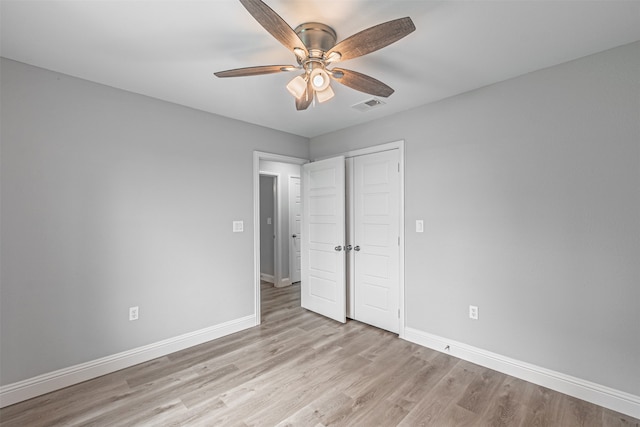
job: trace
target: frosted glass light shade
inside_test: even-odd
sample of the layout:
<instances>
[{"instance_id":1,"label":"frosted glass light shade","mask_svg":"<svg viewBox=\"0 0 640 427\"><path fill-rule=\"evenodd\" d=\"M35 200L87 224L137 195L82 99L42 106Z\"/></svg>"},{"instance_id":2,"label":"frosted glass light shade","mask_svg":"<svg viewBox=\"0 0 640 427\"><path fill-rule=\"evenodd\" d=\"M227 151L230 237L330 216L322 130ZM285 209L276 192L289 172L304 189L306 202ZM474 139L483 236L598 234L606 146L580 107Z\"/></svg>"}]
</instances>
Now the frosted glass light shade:
<instances>
[{"instance_id":1,"label":"frosted glass light shade","mask_svg":"<svg viewBox=\"0 0 640 427\"><path fill-rule=\"evenodd\" d=\"M294 54L298 57L298 58L303 59L306 57L305 51L301 48L297 47L293 49Z\"/></svg>"},{"instance_id":2,"label":"frosted glass light shade","mask_svg":"<svg viewBox=\"0 0 640 427\"><path fill-rule=\"evenodd\" d=\"M324 91L329 85L330 81L329 76L326 71L321 68L316 68L311 72L309 77L312 83L313 88L317 91Z\"/></svg>"},{"instance_id":3,"label":"frosted glass light shade","mask_svg":"<svg viewBox=\"0 0 640 427\"><path fill-rule=\"evenodd\" d=\"M307 82L305 80L302 76L297 76L288 83L286 87L291 94L297 99L301 98L304 94L306 90L307 86Z\"/></svg>"},{"instance_id":4,"label":"frosted glass light shade","mask_svg":"<svg viewBox=\"0 0 640 427\"><path fill-rule=\"evenodd\" d=\"M321 91L316 91L316 95L319 102L322 103L334 97L334 93L331 87L332 86L327 86L325 90Z\"/></svg>"},{"instance_id":5,"label":"frosted glass light shade","mask_svg":"<svg viewBox=\"0 0 640 427\"><path fill-rule=\"evenodd\" d=\"M325 59L325 63L329 63L339 61L341 58L341 54L338 52L333 52Z\"/></svg>"}]
</instances>

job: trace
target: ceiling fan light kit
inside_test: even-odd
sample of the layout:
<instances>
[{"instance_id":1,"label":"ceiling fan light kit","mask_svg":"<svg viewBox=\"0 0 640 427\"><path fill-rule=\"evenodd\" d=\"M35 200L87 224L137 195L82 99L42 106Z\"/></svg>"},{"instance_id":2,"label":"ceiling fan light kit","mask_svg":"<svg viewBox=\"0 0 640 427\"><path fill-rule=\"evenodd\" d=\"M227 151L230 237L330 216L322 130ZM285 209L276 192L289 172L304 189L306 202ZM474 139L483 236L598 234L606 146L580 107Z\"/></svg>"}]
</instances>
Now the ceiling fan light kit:
<instances>
[{"instance_id":1,"label":"ceiling fan light kit","mask_svg":"<svg viewBox=\"0 0 640 427\"><path fill-rule=\"evenodd\" d=\"M302 97L307 89L307 81L301 76L297 76L292 80L288 83L286 87L291 94L296 98Z\"/></svg>"},{"instance_id":2,"label":"ceiling fan light kit","mask_svg":"<svg viewBox=\"0 0 640 427\"><path fill-rule=\"evenodd\" d=\"M311 79L313 86L316 91L322 91L326 89L329 85L329 78L328 74L324 70L320 68L316 68L310 73L309 78Z\"/></svg>"},{"instance_id":3,"label":"ceiling fan light kit","mask_svg":"<svg viewBox=\"0 0 640 427\"><path fill-rule=\"evenodd\" d=\"M331 79L353 89L376 96L387 97L393 93L393 89L381 82L364 74L340 68L328 69L329 65L339 61L358 57L378 50L406 36L415 30L415 26L409 17L389 21L364 30L336 44L337 37L334 29L322 23L310 22L299 25L294 30L275 12L261 0L239 0L249 12L266 30L286 47L294 53L299 66L287 65L258 66L215 72L216 77L236 77L302 70L303 74L295 77L285 87L296 99L295 105L298 110L306 110L315 98L321 103L334 97L334 92L330 85Z\"/></svg>"},{"instance_id":4,"label":"ceiling fan light kit","mask_svg":"<svg viewBox=\"0 0 640 427\"><path fill-rule=\"evenodd\" d=\"M326 90L318 91L316 90L315 94L317 99L319 103L322 103L334 97L334 93L331 87L327 86Z\"/></svg>"}]
</instances>

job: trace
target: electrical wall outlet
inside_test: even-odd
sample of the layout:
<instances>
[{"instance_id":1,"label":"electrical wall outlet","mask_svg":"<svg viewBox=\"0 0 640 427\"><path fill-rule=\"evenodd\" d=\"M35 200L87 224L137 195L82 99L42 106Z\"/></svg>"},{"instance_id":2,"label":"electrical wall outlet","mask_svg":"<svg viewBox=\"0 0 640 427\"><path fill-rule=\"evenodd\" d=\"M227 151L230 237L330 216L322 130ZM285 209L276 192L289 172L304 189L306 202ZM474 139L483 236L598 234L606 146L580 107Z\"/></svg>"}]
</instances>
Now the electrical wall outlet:
<instances>
[{"instance_id":1,"label":"electrical wall outlet","mask_svg":"<svg viewBox=\"0 0 640 427\"><path fill-rule=\"evenodd\" d=\"M243 232L243 221L233 221L233 232Z\"/></svg>"},{"instance_id":2,"label":"electrical wall outlet","mask_svg":"<svg viewBox=\"0 0 640 427\"><path fill-rule=\"evenodd\" d=\"M469 318L474 320L478 320L479 312L479 310L477 306L470 305L469 308Z\"/></svg>"},{"instance_id":3,"label":"electrical wall outlet","mask_svg":"<svg viewBox=\"0 0 640 427\"><path fill-rule=\"evenodd\" d=\"M139 316L139 307L137 306L133 307L130 307L129 310L129 320L131 321L138 320Z\"/></svg>"}]
</instances>

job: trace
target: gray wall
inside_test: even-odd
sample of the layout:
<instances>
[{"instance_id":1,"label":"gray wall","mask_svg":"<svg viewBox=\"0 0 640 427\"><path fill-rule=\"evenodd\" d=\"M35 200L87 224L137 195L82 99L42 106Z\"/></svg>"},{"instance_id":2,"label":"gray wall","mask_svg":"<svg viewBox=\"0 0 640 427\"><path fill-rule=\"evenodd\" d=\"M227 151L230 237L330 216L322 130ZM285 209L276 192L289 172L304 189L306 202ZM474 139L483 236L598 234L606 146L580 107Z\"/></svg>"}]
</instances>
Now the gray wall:
<instances>
[{"instance_id":1,"label":"gray wall","mask_svg":"<svg viewBox=\"0 0 640 427\"><path fill-rule=\"evenodd\" d=\"M308 158L308 139L232 120L2 59L1 65L1 232L0 381L3 385L253 314L254 307L253 258L253 150ZM128 307L139 305L140 320L128 322ZM244 233L232 233L232 220L244 220Z\"/></svg>"},{"instance_id":2,"label":"gray wall","mask_svg":"<svg viewBox=\"0 0 640 427\"><path fill-rule=\"evenodd\" d=\"M275 272L274 265L274 240L275 214L274 185L275 178L270 176L260 176L259 182L260 188L260 269L262 274L274 276Z\"/></svg>"},{"instance_id":3,"label":"gray wall","mask_svg":"<svg viewBox=\"0 0 640 427\"><path fill-rule=\"evenodd\" d=\"M640 43L635 43L520 77L381 120L311 139L311 158L401 139L406 140L406 261L406 326L628 392L640 396L640 145ZM468 305L479 305L480 320L468 320ZM415 219L425 220L425 233L415 234Z\"/></svg>"}]
</instances>

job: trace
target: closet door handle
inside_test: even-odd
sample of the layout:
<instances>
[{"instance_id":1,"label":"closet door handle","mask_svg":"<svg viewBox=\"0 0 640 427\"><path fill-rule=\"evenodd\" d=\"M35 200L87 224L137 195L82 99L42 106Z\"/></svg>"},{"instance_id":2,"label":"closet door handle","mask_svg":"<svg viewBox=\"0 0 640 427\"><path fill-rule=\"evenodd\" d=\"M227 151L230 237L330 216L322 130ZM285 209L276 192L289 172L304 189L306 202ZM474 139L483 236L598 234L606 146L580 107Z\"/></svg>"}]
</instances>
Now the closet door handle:
<instances>
[{"instance_id":1,"label":"closet door handle","mask_svg":"<svg viewBox=\"0 0 640 427\"><path fill-rule=\"evenodd\" d=\"M356 246L352 249L355 251L360 251L360 246Z\"/></svg>"},{"instance_id":2,"label":"closet door handle","mask_svg":"<svg viewBox=\"0 0 640 427\"><path fill-rule=\"evenodd\" d=\"M352 250L352 246L351 245L347 245L345 248L346 251L350 251Z\"/></svg>"},{"instance_id":3,"label":"closet door handle","mask_svg":"<svg viewBox=\"0 0 640 427\"><path fill-rule=\"evenodd\" d=\"M336 251L340 252L342 250L342 246L337 246L333 249Z\"/></svg>"}]
</instances>

